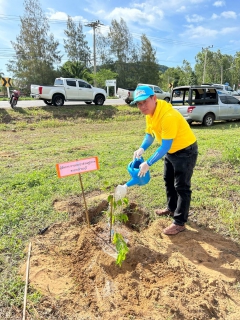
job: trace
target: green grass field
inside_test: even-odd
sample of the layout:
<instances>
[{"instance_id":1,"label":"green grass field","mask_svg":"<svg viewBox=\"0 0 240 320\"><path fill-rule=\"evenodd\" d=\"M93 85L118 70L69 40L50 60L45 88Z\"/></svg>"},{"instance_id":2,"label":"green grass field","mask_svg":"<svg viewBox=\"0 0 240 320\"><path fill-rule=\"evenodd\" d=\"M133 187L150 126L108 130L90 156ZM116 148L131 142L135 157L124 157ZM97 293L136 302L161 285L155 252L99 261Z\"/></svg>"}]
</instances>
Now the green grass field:
<instances>
[{"instance_id":1,"label":"green grass field","mask_svg":"<svg viewBox=\"0 0 240 320\"><path fill-rule=\"evenodd\" d=\"M0 136L1 140L0 153L1 162L0 207L0 309L13 306L20 307L23 302L24 284L18 276L18 267L25 257L24 250L32 238L43 228L55 222L68 219L68 214L56 212L53 206L54 200L67 198L72 195L82 194L77 175L58 179L55 164L83 158L97 156L101 169L82 174L84 190L86 194L97 190L112 195L117 184L123 184L130 179L126 166L132 159L133 151L138 148L144 135L145 121L137 108L128 106L85 106L48 107L10 110L11 109L0 109ZM199 155L192 182L191 219L201 226L209 228L240 243L240 122L217 123L212 127L206 128L199 124L193 124L192 128L197 137L199 146ZM159 160L151 169L151 180L146 186L129 188L128 197L152 215L156 208L164 207L166 199L163 178L163 161ZM154 144L145 154L144 159L152 154L158 144ZM37 301L38 293L30 291L28 299Z\"/></svg>"}]
</instances>

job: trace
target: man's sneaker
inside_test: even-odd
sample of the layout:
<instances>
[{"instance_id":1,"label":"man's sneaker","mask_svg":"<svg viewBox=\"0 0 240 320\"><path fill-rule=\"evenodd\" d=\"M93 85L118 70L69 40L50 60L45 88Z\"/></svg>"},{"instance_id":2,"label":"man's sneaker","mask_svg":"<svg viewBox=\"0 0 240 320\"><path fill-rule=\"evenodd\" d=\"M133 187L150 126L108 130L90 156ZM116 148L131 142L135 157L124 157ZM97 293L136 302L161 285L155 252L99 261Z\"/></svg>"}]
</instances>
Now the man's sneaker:
<instances>
[{"instance_id":1,"label":"man's sneaker","mask_svg":"<svg viewBox=\"0 0 240 320\"><path fill-rule=\"evenodd\" d=\"M167 235L175 235L179 233L180 232L184 231L186 229L184 224L183 226L182 226L174 224L173 222L171 225L163 230L163 233Z\"/></svg>"},{"instance_id":2,"label":"man's sneaker","mask_svg":"<svg viewBox=\"0 0 240 320\"><path fill-rule=\"evenodd\" d=\"M169 216L173 217L174 215L174 213L170 211L170 210L166 208L167 209L159 209L155 210L155 214L158 216Z\"/></svg>"}]
</instances>

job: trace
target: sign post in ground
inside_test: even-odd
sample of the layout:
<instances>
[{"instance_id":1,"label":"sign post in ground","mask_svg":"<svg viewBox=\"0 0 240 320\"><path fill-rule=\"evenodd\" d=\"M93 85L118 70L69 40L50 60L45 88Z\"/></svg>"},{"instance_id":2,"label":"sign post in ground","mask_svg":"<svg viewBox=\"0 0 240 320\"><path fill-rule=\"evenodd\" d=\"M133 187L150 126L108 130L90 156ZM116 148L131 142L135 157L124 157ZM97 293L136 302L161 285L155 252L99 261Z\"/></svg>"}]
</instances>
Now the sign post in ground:
<instances>
[{"instance_id":1,"label":"sign post in ground","mask_svg":"<svg viewBox=\"0 0 240 320\"><path fill-rule=\"evenodd\" d=\"M97 170L99 169L99 164L98 159L97 157L93 157L91 158L87 158L70 162L68 162L56 164L57 173L59 178L61 178L72 175L78 174L84 201L86 214L86 220L89 228L90 224L88 212L87 205L85 197L81 174L87 172Z\"/></svg>"}]
</instances>

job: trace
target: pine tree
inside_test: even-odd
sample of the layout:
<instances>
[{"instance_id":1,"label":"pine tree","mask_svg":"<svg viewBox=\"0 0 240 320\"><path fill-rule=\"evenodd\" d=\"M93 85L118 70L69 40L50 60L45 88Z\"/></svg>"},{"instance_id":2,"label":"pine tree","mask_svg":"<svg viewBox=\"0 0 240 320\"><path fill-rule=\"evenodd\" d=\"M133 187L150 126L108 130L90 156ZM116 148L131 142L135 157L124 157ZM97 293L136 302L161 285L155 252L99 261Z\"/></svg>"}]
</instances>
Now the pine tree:
<instances>
[{"instance_id":1,"label":"pine tree","mask_svg":"<svg viewBox=\"0 0 240 320\"><path fill-rule=\"evenodd\" d=\"M65 52L66 50L68 56L68 60L72 62L81 62L85 67L89 66L91 54L90 53L90 49L87 44L87 41L85 40L85 36L83 33L83 28L81 22L79 22L77 26L76 24L70 16L68 16L67 26L67 30L64 30L64 33L67 37L67 39L64 39L64 44Z\"/></svg>"},{"instance_id":2,"label":"pine tree","mask_svg":"<svg viewBox=\"0 0 240 320\"><path fill-rule=\"evenodd\" d=\"M138 73L135 72L138 67L137 60L137 50L134 44L132 36L129 30L125 21L121 18L119 22L116 20L112 20L108 36L110 44L110 54L115 62L115 72L119 74L118 81L118 86L128 88L126 87L131 87L135 88L137 83L136 75L138 78Z\"/></svg>"},{"instance_id":3,"label":"pine tree","mask_svg":"<svg viewBox=\"0 0 240 320\"><path fill-rule=\"evenodd\" d=\"M24 87L28 87L32 84L52 84L56 75L54 68L54 63L60 63L61 61L60 51L58 51L58 41L55 41L53 34L49 34L49 26L48 21L41 8L38 0L24 0L24 13L23 17L20 17L20 35L16 37L16 42L11 42L16 54L16 60L10 60L7 66L7 70L13 74L13 78L18 79L19 86Z\"/></svg>"},{"instance_id":4,"label":"pine tree","mask_svg":"<svg viewBox=\"0 0 240 320\"><path fill-rule=\"evenodd\" d=\"M152 47L151 43L145 34L144 33L141 37L140 62L141 60L141 78L140 82L144 83L157 84L159 79L159 75L158 72L159 70L156 57L156 50Z\"/></svg>"}]
</instances>

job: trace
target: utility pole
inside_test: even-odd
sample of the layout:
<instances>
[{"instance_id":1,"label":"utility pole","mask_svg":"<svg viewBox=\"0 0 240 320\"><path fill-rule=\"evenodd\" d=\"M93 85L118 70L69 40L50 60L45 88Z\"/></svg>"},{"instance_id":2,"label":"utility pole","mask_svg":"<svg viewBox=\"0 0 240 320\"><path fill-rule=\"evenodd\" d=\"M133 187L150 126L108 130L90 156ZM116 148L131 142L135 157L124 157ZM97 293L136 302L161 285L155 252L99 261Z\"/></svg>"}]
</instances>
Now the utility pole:
<instances>
[{"instance_id":1,"label":"utility pole","mask_svg":"<svg viewBox=\"0 0 240 320\"><path fill-rule=\"evenodd\" d=\"M96 73L96 47L95 32L96 28L101 27L99 26L103 25L98 19L97 21L86 24L85 26L92 27L93 29L93 52L94 68L94 76ZM94 78L94 86L96 86L96 81Z\"/></svg>"},{"instance_id":2,"label":"utility pole","mask_svg":"<svg viewBox=\"0 0 240 320\"><path fill-rule=\"evenodd\" d=\"M203 73L203 84L205 80L206 63L207 59L207 53L208 49L213 47L213 45L211 46L209 46L205 48L202 48L202 51L205 51L204 68Z\"/></svg>"}]
</instances>

